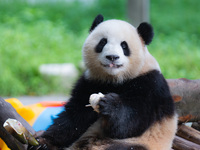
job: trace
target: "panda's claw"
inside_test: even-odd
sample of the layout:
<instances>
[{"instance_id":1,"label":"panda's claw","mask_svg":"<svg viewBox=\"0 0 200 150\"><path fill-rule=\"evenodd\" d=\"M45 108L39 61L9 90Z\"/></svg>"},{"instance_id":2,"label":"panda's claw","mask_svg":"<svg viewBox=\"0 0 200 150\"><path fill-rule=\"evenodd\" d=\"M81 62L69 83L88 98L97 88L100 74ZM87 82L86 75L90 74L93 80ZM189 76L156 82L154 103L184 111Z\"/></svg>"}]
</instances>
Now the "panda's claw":
<instances>
[{"instance_id":1,"label":"panda's claw","mask_svg":"<svg viewBox=\"0 0 200 150\"><path fill-rule=\"evenodd\" d=\"M47 146L45 145L40 145L38 146L32 146L28 147L28 150L49 150Z\"/></svg>"}]
</instances>

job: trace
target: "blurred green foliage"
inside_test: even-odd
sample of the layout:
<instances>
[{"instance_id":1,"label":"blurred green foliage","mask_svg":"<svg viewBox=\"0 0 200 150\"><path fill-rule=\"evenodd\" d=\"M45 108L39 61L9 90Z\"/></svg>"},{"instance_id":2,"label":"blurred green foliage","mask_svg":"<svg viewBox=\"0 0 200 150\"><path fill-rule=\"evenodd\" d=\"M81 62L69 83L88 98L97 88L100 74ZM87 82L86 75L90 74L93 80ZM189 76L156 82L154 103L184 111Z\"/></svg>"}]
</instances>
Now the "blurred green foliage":
<instances>
[{"instance_id":1,"label":"blurred green foliage","mask_svg":"<svg viewBox=\"0 0 200 150\"><path fill-rule=\"evenodd\" d=\"M178 78L199 79L200 77L200 41L200 16L199 18L200 13L199 9L200 1L198 0L194 0L190 1L186 0L175 0L177 1L169 0L159 0L151 1L151 22L155 29L155 35L154 40L149 47L149 49L153 54L159 62L163 73L166 78Z\"/></svg>"},{"instance_id":2,"label":"blurred green foliage","mask_svg":"<svg viewBox=\"0 0 200 150\"><path fill-rule=\"evenodd\" d=\"M95 16L100 13L104 15L105 19L109 19L113 18L127 20L126 11L126 1L122 0L97 0L91 5L84 4L76 0L68 3L60 1L49 3L31 3L21 0L1 0L0 3L0 86L0 96L34 95L38 95L66 91L58 86L55 81L41 76L38 71L38 67L44 63L73 63L78 67L82 58L81 53L81 49L84 41L87 36L90 26ZM159 62L163 73L166 78L179 78L183 77L191 79L195 79L200 78L200 67L199 63L200 57L199 43L200 35L200 21L199 12L200 0L194 0L190 1L186 0L156 0L151 2L151 22L155 30L155 36L153 41L149 48L150 52L154 55Z\"/></svg>"}]
</instances>

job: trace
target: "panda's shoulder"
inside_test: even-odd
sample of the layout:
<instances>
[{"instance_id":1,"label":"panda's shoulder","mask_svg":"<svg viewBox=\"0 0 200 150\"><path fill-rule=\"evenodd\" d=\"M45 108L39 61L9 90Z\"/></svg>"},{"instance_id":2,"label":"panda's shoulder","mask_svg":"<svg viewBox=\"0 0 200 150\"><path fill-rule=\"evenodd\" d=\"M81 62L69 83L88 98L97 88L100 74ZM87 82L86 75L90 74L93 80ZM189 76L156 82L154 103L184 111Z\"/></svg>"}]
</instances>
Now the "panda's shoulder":
<instances>
[{"instance_id":1,"label":"panda's shoulder","mask_svg":"<svg viewBox=\"0 0 200 150\"><path fill-rule=\"evenodd\" d=\"M144 85L150 87L148 88L152 88L154 92L161 92L161 90L169 95L170 95L169 91L169 87L165 78L161 72L157 70L152 70L154 71L151 71L145 75L144 76L144 82L142 81L140 82Z\"/></svg>"},{"instance_id":2,"label":"panda's shoulder","mask_svg":"<svg viewBox=\"0 0 200 150\"><path fill-rule=\"evenodd\" d=\"M167 82L166 81L164 77L160 71L156 70L152 70L152 71L147 72L137 76L137 77L128 81L129 84L135 84L133 85L143 87L150 88L154 88L152 89L157 88L164 87L168 88Z\"/></svg>"}]
</instances>

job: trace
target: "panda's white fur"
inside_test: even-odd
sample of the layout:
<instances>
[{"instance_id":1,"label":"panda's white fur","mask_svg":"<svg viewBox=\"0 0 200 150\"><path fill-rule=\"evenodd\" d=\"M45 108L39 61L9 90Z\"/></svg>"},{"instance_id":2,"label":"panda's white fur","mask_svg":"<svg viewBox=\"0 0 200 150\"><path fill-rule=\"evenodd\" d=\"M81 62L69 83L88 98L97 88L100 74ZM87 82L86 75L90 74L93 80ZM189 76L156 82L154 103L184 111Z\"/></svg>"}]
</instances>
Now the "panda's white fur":
<instances>
[{"instance_id":1,"label":"panda's white fur","mask_svg":"<svg viewBox=\"0 0 200 150\"><path fill-rule=\"evenodd\" d=\"M96 27L94 31L92 31L86 40L83 49L83 57L87 70L85 74L86 78L91 79L100 80L106 82L110 82L121 83L127 79L134 78L152 70L156 70L161 71L158 63L155 59L149 52L145 44L138 33L136 28L126 22L119 20L109 20L104 22L103 22ZM148 150L168 150L171 148L173 139L177 128L177 117L175 114L173 117L165 118L160 122L157 122L151 125L148 130L139 137L135 137L123 139L104 139L104 133L103 135L101 124L102 120L100 119L92 125L82 137L67 150L79 150L79 144L83 141L88 141L90 146L85 149L98 150L104 150L108 148L111 144L116 143L120 144L131 145L135 144L144 146ZM98 54L94 52L94 48L103 37L109 40L104 48L102 53ZM118 44L125 40L130 46L132 55L128 57L124 55L121 46ZM117 67L109 66L110 62L106 58L107 55L118 55L120 58L114 64L119 65L122 67Z\"/></svg>"},{"instance_id":2,"label":"panda's white fur","mask_svg":"<svg viewBox=\"0 0 200 150\"><path fill-rule=\"evenodd\" d=\"M154 69L160 70L159 65L153 56L149 53L147 48L144 44L139 35L135 27L124 21L118 20L109 20L100 24L96 27L94 31L92 31L86 40L83 47L83 58L87 69L86 76L89 78L93 78L99 80L118 82L122 82L124 80L136 77L139 75ZM108 66L110 62L106 59L105 55L116 55L120 56L116 63L118 65L123 65L119 68L113 67L105 67L101 65L103 64ZM94 48L103 37L108 39L108 42L104 48L104 52L100 54L94 53ZM132 49L131 50L132 54L131 57L128 57L123 54L123 51L119 43L123 42L121 41L126 41Z\"/></svg>"}]
</instances>

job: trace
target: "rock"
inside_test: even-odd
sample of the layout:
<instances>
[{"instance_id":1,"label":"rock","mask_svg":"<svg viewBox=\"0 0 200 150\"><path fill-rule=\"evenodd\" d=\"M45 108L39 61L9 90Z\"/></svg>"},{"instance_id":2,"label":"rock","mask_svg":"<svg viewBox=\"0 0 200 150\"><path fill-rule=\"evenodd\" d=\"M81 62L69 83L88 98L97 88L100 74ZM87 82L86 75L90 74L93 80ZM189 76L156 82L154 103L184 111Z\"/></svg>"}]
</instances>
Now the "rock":
<instances>
[{"instance_id":1,"label":"rock","mask_svg":"<svg viewBox=\"0 0 200 150\"><path fill-rule=\"evenodd\" d=\"M73 64L67 63L63 63L65 64L43 64L39 67L39 71L42 75L53 76L68 77L73 77L73 78L78 76L78 72L76 68Z\"/></svg>"},{"instance_id":2,"label":"rock","mask_svg":"<svg viewBox=\"0 0 200 150\"><path fill-rule=\"evenodd\" d=\"M68 63L65 63L61 64L42 64L39 68L39 72L45 77L44 80L50 80L56 82L59 88L60 87L64 89L71 89L72 86L74 82L77 78L79 74L77 69L76 69L75 65Z\"/></svg>"}]
</instances>

